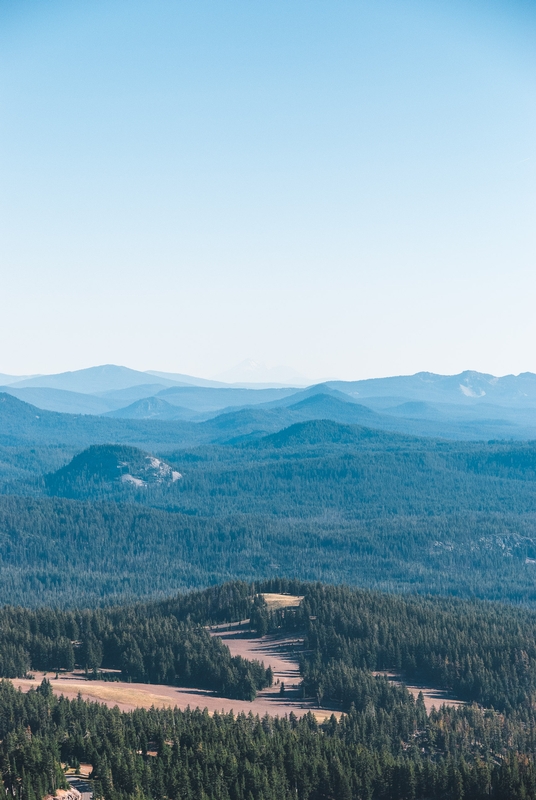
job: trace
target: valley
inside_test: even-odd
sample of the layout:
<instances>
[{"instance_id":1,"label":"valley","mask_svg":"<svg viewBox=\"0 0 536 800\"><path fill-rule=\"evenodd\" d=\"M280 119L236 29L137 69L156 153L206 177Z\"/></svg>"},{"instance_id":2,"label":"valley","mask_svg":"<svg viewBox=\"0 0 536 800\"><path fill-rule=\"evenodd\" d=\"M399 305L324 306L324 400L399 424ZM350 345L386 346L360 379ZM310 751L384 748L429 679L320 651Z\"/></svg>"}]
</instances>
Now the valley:
<instances>
[{"instance_id":1,"label":"valley","mask_svg":"<svg viewBox=\"0 0 536 800\"><path fill-rule=\"evenodd\" d=\"M375 792L388 774L407 780L417 773L428 788L442 783L445 764L464 786L496 786L516 775L523 788L532 782L530 732L522 720L530 718L536 682L535 612L492 603L403 596L281 579L248 585L238 582L149 602L83 611L0 608L0 674L11 679L0 681L0 731L19 719L32 781L39 781L43 753L51 753L59 784L85 764L95 796L114 791L109 781L157 780L165 763L171 776L190 776L197 757L221 766L223 755L217 744L223 739L236 764L246 765L251 757L269 758L281 774L306 775L311 766L332 764L334 748L342 769L334 775L332 797L336 799L341 776L360 786L366 778L372 758L379 766ZM6 736L0 746L14 760L20 752L13 736ZM523 758L522 773L509 756L514 740ZM305 748L309 753L307 761L288 765L286 753L298 758ZM494 759L483 774L482 753ZM124 772L125 761L131 764L128 779ZM397 800L398 784L388 800ZM457 765L463 755L463 772Z\"/></svg>"}]
</instances>

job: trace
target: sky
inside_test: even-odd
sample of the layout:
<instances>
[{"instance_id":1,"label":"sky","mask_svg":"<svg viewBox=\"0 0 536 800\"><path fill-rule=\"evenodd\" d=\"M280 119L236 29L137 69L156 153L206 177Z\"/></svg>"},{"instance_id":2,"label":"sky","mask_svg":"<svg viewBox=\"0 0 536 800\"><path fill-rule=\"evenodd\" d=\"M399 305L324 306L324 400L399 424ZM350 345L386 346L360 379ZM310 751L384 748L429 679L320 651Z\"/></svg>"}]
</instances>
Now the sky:
<instances>
[{"instance_id":1,"label":"sky","mask_svg":"<svg viewBox=\"0 0 536 800\"><path fill-rule=\"evenodd\" d=\"M473 369L498 375L536 370L536 7L521 0L321 0L46 0L4 0L0 5L0 373L17 374L57 372L107 363L211 377L248 358L274 365L288 365L306 377L353 379L428 371L450 374Z\"/></svg>"}]
</instances>

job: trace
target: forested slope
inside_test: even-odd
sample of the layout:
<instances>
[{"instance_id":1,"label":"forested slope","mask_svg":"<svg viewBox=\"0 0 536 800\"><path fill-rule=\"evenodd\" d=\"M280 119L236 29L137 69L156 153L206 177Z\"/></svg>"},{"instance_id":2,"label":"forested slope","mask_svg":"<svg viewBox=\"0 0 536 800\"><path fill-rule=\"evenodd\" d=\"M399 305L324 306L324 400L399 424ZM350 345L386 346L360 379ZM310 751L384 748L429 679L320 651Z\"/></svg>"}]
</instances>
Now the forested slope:
<instances>
[{"instance_id":1,"label":"forested slope","mask_svg":"<svg viewBox=\"0 0 536 800\"><path fill-rule=\"evenodd\" d=\"M526 800L536 795L536 777L531 743L522 728L474 708L464 712L442 710L428 718L415 704L364 715L353 711L339 722L333 719L320 727L311 714L300 720L262 718L219 714L212 717L201 711L155 710L126 713L88 702L54 698L49 682L25 696L15 691L7 681L0 683L0 767L5 789L23 800L36 800L63 783L61 764L91 763L96 798L110 800L148 800L166 797L182 800L350 800L361 797L370 800L463 800Z\"/></svg>"},{"instance_id":2,"label":"forested slope","mask_svg":"<svg viewBox=\"0 0 536 800\"><path fill-rule=\"evenodd\" d=\"M438 598L401 597L382 593L317 584L296 586L292 584L293 590L302 592L305 597L298 608L268 614L265 609L266 627L305 632L305 646L302 667L307 694L348 710L352 704L364 711L372 690L367 687L366 675L378 669L404 675L406 679L449 690L458 698L508 712L532 712L536 695L536 612L488 602ZM285 588L284 581L272 585Z\"/></svg>"},{"instance_id":3,"label":"forested slope","mask_svg":"<svg viewBox=\"0 0 536 800\"><path fill-rule=\"evenodd\" d=\"M206 632L206 625L250 619L250 626L261 633L291 631L305 638L301 667L305 695L346 711L353 705L363 710L373 697L399 691L371 674L384 669L453 692L457 698L509 713L533 713L536 696L536 611L481 601L391 595L367 590L276 579L252 584L236 582L163 600L94 610L70 611L43 608L33 610L8 606L0 610L0 677L23 677L28 670L71 670L75 664L84 670L121 669L123 678L152 683L182 684L213 689L232 697L246 696L270 682L258 664L230 658L228 649ZM270 612L262 599L262 591L290 591L303 597L299 606Z\"/></svg>"},{"instance_id":4,"label":"forested slope","mask_svg":"<svg viewBox=\"0 0 536 800\"><path fill-rule=\"evenodd\" d=\"M208 516L220 516L230 513L249 513L296 518L312 518L331 510L346 519L449 514L462 511L475 512L523 514L536 512L536 443L454 443L405 436L327 421L299 423L280 432L250 442L165 452L165 457L181 474L181 480L171 485L163 484L148 492L115 483L115 501L140 503L169 510ZM90 500L100 498L99 489L78 464L80 456L49 480L51 494L72 496L75 483L77 498Z\"/></svg>"},{"instance_id":5,"label":"forested slope","mask_svg":"<svg viewBox=\"0 0 536 800\"><path fill-rule=\"evenodd\" d=\"M117 800L169 797L190 800L194 798L336 800L364 797L374 800L476 799L525 800L536 795L535 753L536 612L481 602L394 596L325 585L276 580L251 586L235 583L165 600L105 611L68 612L6 608L0 613L1 652L28 650L29 659L40 658L76 638L75 659L93 659L95 669L124 652L126 670L151 663L151 651L157 654L160 631L174 630L188 642L189 662L197 670L210 645L199 624L240 618L249 611L253 623L306 636L302 655L303 695L316 697L319 704L347 710L338 723L334 717L319 726L311 714L300 720L209 714L203 711L141 710L126 714L91 703L54 698L48 681L23 696L7 682L0 683L0 769L7 792L16 787L19 800L35 800L63 783L61 764L91 763L97 798ZM443 707L427 715L423 701L371 671L384 668L402 670L403 676L419 676L457 693L472 704L454 709ZM304 596L299 608L270 612L257 594L258 590L299 592ZM222 646L213 645L224 671L230 664ZM192 679L204 680L213 673L196 671ZM260 669L251 664L252 674L263 680ZM217 663L204 661L219 676ZM159 654L158 663L166 663L165 654ZM150 670L141 679L155 679Z\"/></svg>"},{"instance_id":6,"label":"forested slope","mask_svg":"<svg viewBox=\"0 0 536 800\"><path fill-rule=\"evenodd\" d=\"M183 588L207 585L235 578L250 580L278 575L323 580L394 590L441 593L533 603L536 599L536 444L511 442L465 443L416 438L328 421L300 423L275 434L233 444L132 451L125 445L99 446L70 459L61 448L13 448L7 470L25 463L34 483L19 483L27 495L15 494L16 485L6 477L0 499L0 600L32 605L38 603L94 605L128 596L162 595ZM144 480L142 487L114 478L120 461L142 478L141 466L156 457L181 479ZM55 459L56 473L46 469L47 459ZM97 452L97 471L89 469Z\"/></svg>"},{"instance_id":7,"label":"forested slope","mask_svg":"<svg viewBox=\"0 0 536 800\"><path fill-rule=\"evenodd\" d=\"M534 563L534 515L464 514L434 517L395 517L376 520L342 520L327 515L319 520L278 518L252 515L230 515L218 518L169 513L155 509L108 503L86 503L58 498L44 499L0 497L0 529L2 540L0 596L2 601L31 605L101 605L127 597L160 596L179 588L192 588L238 577L247 580L278 575L311 579L327 579L393 590L457 594L535 603L536 599Z\"/></svg>"}]
</instances>

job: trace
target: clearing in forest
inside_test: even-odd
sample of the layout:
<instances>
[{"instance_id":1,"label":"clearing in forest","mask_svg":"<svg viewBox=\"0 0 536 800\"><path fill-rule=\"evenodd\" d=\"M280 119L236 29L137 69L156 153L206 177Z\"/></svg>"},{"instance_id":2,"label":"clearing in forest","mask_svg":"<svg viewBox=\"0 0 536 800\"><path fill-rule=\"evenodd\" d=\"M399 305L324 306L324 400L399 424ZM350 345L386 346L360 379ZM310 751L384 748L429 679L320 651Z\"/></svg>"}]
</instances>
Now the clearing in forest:
<instances>
[{"instance_id":1,"label":"clearing in forest","mask_svg":"<svg viewBox=\"0 0 536 800\"><path fill-rule=\"evenodd\" d=\"M298 663L299 652L302 647L302 640L296 637L267 636L257 637L249 632L233 628L227 631L213 630L212 634L220 636L233 655L240 655L245 658L263 661L266 667L271 666L274 676L274 686L260 691L254 701L236 700L217 696L209 691L192 688L150 684L86 680L84 672L80 671L49 680L55 694L74 699L80 694L83 699L102 702L110 707L118 706L122 710L128 711L136 708L167 707L208 709L209 713L226 712L278 716L294 713L298 718L312 711L320 722L334 714L340 718L340 712L316 708L312 701L302 699L299 687L301 680ZM35 673L35 679L13 679L13 684L24 692L36 687L44 677L44 673ZM286 687L281 695L281 683Z\"/></svg>"},{"instance_id":2,"label":"clearing in forest","mask_svg":"<svg viewBox=\"0 0 536 800\"><path fill-rule=\"evenodd\" d=\"M274 610L282 608L287 608L298 607L303 599L303 596L299 596L287 594L269 593L262 593L262 596L269 610Z\"/></svg>"},{"instance_id":3,"label":"clearing in forest","mask_svg":"<svg viewBox=\"0 0 536 800\"><path fill-rule=\"evenodd\" d=\"M455 698L446 690L432 687L428 685L416 683L406 683L403 679L401 675L387 671L374 671L373 675L386 677L391 682L398 685L405 685L409 692L417 699L418 695L422 692L425 707L428 715L433 708L437 709L444 705L451 707L457 707L466 705L465 701L459 700Z\"/></svg>"}]
</instances>

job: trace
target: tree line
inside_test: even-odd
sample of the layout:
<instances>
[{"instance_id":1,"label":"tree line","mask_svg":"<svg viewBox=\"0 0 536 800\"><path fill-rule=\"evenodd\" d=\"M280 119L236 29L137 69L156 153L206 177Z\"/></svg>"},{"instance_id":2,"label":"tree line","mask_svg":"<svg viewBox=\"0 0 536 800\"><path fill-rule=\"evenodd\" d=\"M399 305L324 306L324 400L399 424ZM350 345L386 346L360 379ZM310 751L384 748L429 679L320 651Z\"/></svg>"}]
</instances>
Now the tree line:
<instances>
[{"instance_id":1,"label":"tree line","mask_svg":"<svg viewBox=\"0 0 536 800\"><path fill-rule=\"evenodd\" d=\"M372 695L385 689L372 689L374 682L370 676L373 671L394 671L410 681L422 681L452 692L460 699L508 712L532 709L536 698L536 611L475 600L405 596L320 584L288 584L280 579L264 585L283 587L289 585L305 597L298 608L281 610L269 614L267 609L258 608L256 614L263 629L299 630L305 637L302 669L305 693L347 710L352 704L363 710Z\"/></svg>"},{"instance_id":2,"label":"tree line","mask_svg":"<svg viewBox=\"0 0 536 800\"><path fill-rule=\"evenodd\" d=\"M47 680L26 695L16 691L8 681L0 681L0 774L7 794L19 800L40 800L45 794L65 785L61 763L77 768L81 762L92 764L92 778L96 800L157 800L165 796L171 800L350 800L357 797L369 800L463 800L525 800L536 795L535 755L508 722L474 708L467 712L443 709L427 717L417 703L407 708L405 738L399 738L398 710L359 713L353 709L338 722L333 716L320 726L311 713L302 718L223 714L208 715L205 710L139 710L127 713L95 703L55 697Z\"/></svg>"},{"instance_id":3,"label":"tree line","mask_svg":"<svg viewBox=\"0 0 536 800\"><path fill-rule=\"evenodd\" d=\"M165 682L176 679L194 686L219 689L246 699L271 676L255 662L241 662L238 684L228 677L234 666L228 650L203 626L248 618L258 632L290 632L305 637L300 659L303 696L322 706L346 712L339 721L333 716L320 726L312 715L276 719L232 714L210 717L206 711L140 710L127 714L95 704L55 698L47 680L24 696L5 681L0 684L0 769L6 790L20 800L36 800L62 783L61 763L91 762L97 797L112 800L174 798L334 800L357 797L373 800L484 799L523 800L536 795L536 611L479 601L403 596L283 579L251 583L235 582L162 600L114 608L79 611L7 608L0 610L0 653L3 660L22 647L31 659L46 658L70 644L75 658L89 670L121 668L127 678ZM442 707L427 714L421 694L416 700L403 685L394 685L373 671L398 670L402 679L419 679L453 692L468 704L457 708ZM284 592L304 596L298 607L270 611L263 598L265 592Z\"/></svg>"},{"instance_id":4,"label":"tree line","mask_svg":"<svg viewBox=\"0 0 536 800\"><path fill-rule=\"evenodd\" d=\"M33 610L10 607L0 608L0 675L4 677L22 677L32 670L54 671L71 670L76 666L85 670L89 677L102 677L101 670L117 670L123 680L150 683L187 686L210 690L227 697L252 701L258 690L271 685L272 673L259 662L231 656L229 649L218 637L213 637L203 626L247 611L250 604L245 597L249 587L240 583L219 589L175 598L171 601L83 611L63 611L47 608Z\"/></svg>"},{"instance_id":5,"label":"tree line","mask_svg":"<svg viewBox=\"0 0 536 800\"><path fill-rule=\"evenodd\" d=\"M460 699L508 713L532 708L536 700L536 611L483 601L398 595L295 580L276 579L249 584L237 581L160 600L85 611L7 607L0 609L0 674L5 677L23 676L29 669L43 670L72 669L75 663L90 672L102 669L119 670L124 679L142 682L195 685L235 697L250 697L270 682L271 676L259 663L233 659L219 638L211 636L205 626L249 618L251 626L262 635L268 631L297 631L306 639L301 664L304 695L348 711L352 704L362 710L380 694L389 693L382 681L371 678L374 671L394 671L412 681L421 680L454 693ZM298 608L269 611L261 595L268 591L286 591L304 596Z\"/></svg>"}]
</instances>

